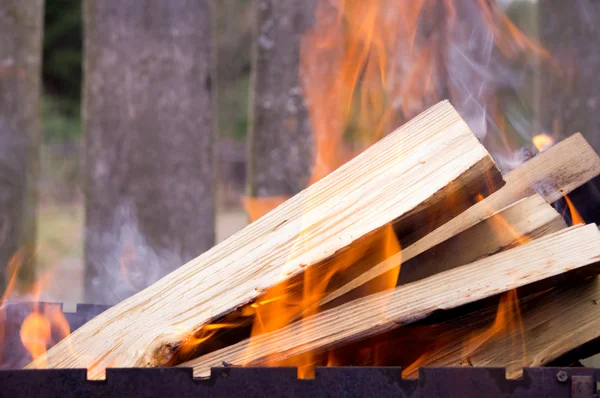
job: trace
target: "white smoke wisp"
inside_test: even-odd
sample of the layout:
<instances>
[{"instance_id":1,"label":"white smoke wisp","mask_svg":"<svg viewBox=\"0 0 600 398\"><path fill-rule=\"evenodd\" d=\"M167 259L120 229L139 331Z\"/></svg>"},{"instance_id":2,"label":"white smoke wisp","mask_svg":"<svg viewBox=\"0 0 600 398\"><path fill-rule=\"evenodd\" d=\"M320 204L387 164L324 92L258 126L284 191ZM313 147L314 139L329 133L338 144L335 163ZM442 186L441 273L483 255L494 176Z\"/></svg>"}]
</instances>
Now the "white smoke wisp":
<instances>
[{"instance_id":1,"label":"white smoke wisp","mask_svg":"<svg viewBox=\"0 0 600 398\"><path fill-rule=\"evenodd\" d=\"M479 2L472 2L455 2L456 18L449 23L448 41L444 47L450 100L494 158L503 172L507 172L533 156L537 149L531 144L534 136L545 131L535 119L534 105L523 91L535 89L534 84L539 63L539 55L526 54L528 49L517 43L518 38L509 36L501 37L500 23L489 19L501 11L492 7L487 11ZM510 56L505 53L510 49Z\"/></svg>"},{"instance_id":2,"label":"white smoke wisp","mask_svg":"<svg viewBox=\"0 0 600 398\"><path fill-rule=\"evenodd\" d=\"M180 255L171 250L154 248L148 241L140 229L133 205L127 201L122 201L113 223L115 228L102 234L99 247L106 249L92 262L96 268L95 275L90 282L95 294L91 298L88 294L88 301L93 304L105 303L114 304L149 286L173 270L173 264L182 265L183 261Z\"/></svg>"}]
</instances>

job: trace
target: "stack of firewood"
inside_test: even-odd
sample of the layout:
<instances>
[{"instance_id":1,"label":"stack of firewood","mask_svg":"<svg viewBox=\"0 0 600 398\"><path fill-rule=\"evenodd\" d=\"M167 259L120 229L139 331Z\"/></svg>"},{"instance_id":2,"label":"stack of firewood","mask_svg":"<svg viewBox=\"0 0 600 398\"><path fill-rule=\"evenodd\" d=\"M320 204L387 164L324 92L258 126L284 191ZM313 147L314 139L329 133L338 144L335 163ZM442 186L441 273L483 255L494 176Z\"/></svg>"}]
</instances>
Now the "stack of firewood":
<instances>
[{"instance_id":1,"label":"stack of firewood","mask_svg":"<svg viewBox=\"0 0 600 398\"><path fill-rule=\"evenodd\" d=\"M514 377L526 366L540 366L600 335L600 283L596 276L600 259L600 233L596 224L568 226L550 204L600 174L600 159L579 133L563 141L502 176L490 156L450 104L445 101L429 109L322 180L314 184L241 231L148 288L98 316L32 363L29 368L86 367L90 378L102 378L106 367L192 366L196 375L208 375L211 366L285 364L287 360L308 353L334 352L380 336L408 337L424 319L441 309L445 314L434 333L435 347L420 355L420 366L503 366ZM257 308L285 297L306 298L306 273L318 279L328 277L326 289L289 314L289 322L276 329L249 337L247 324L256 322ZM479 331L495 332L488 326L496 322L511 322L516 317L518 326L471 344L466 363L463 343ZM523 304L499 320L498 298L513 291ZM387 231L392 231L396 244L386 246L385 256L364 256ZM392 278L394 282L382 290L380 281ZM415 365L407 375L417 374Z\"/></svg>"}]
</instances>

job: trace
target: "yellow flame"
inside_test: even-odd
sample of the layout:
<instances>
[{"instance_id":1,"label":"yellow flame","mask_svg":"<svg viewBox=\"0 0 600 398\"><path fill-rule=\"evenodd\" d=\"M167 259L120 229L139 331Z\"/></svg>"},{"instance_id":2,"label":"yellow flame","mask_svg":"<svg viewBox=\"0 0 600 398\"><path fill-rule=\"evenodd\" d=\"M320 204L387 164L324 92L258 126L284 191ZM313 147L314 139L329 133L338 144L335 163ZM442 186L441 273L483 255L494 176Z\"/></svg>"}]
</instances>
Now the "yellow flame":
<instances>
[{"instance_id":1,"label":"yellow flame","mask_svg":"<svg viewBox=\"0 0 600 398\"><path fill-rule=\"evenodd\" d=\"M547 134L543 133L544 134L540 134L533 137L532 141L534 145L538 150L540 152L542 152L547 149L551 147L554 143L554 139Z\"/></svg>"},{"instance_id":2,"label":"yellow flame","mask_svg":"<svg viewBox=\"0 0 600 398\"><path fill-rule=\"evenodd\" d=\"M302 37L300 53L300 76L315 141L315 158L310 183L318 181L389 132L391 128L405 122L446 95L440 87L446 83L437 81L447 77L442 60L450 31L459 25L455 0L434 1L430 0L399 1L385 0L318 0L313 25ZM325 271L308 267L301 280L287 281L268 290L254 303L241 309L242 316L253 317L252 335L263 334L280 328L301 317L312 315L320 311L316 304L327 293L333 280L354 266L373 256L383 260L401 250L392 228L389 224L367 243L381 251L375 255L364 248L351 250L341 255ZM482 18L494 39L494 44L507 58L528 51L546 58L547 52L519 31L495 3L485 0L475 0L480 12L478 18ZM244 205L252 221L257 219L288 198L284 197L244 198ZM290 364L299 366L299 377L310 377L315 363L314 353L306 353ZM439 20L443 26L421 35L422 20ZM389 273L390 277L376 290L395 286L397 273ZM209 331L192 340L198 344L214 334ZM510 225L500 218L495 223L499 228L511 230ZM342 364L337 358L329 356L329 364ZM517 243L524 243L530 238L517 236ZM507 137L501 136L502 141L508 149L509 143ZM267 365L277 365L276 361L267 359ZM437 19L441 9L446 14ZM499 309L498 321L503 319Z\"/></svg>"},{"instance_id":3,"label":"yellow flame","mask_svg":"<svg viewBox=\"0 0 600 398\"><path fill-rule=\"evenodd\" d=\"M566 194L564 197L566 201L568 208L570 212L571 220L573 225L578 224L585 224L585 220L583 218L577 210L574 205L570 199Z\"/></svg>"}]
</instances>

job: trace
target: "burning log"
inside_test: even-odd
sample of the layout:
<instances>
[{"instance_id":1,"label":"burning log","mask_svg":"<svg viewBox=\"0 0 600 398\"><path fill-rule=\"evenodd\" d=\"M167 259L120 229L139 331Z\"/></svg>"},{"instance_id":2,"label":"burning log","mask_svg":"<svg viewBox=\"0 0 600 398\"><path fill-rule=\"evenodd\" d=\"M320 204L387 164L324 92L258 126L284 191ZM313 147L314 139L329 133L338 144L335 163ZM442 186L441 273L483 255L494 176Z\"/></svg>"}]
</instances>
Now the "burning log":
<instances>
[{"instance_id":1,"label":"burning log","mask_svg":"<svg viewBox=\"0 0 600 398\"><path fill-rule=\"evenodd\" d=\"M520 311L505 311L499 314L497 304L478 309L465 316L458 317L433 325L437 332L433 348L424 352L419 361L419 366L436 367L450 366L505 367L508 378L521 377L523 368L543 366L562 355L600 336L600 277L596 277L586 280L559 285L548 291L529 295L519 300ZM402 329L397 337L410 345L411 338L402 339L413 335L412 325ZM403 375L410 378L418 376L418 368L414 366L406 370ZM512 324L520 324L520 327L506 327Z\"/></svg>"},{"instance_id":2,"label":"burning log","mask_svg":"<svg viewBox=\"0 0 600 398\"><path fill-rule=\"evenodd\" d=\"M427 251L411 258L410 247L405 250L409 252L408 258L402 261L400 274L397 276L399 285L423 279L434 274L460 266L517 246L567 227L563 218L538 194L524 199L491 215L487 218ZM388 267L392 269L370 280L363 285L340 296L333 293L319 304L329 304L325 307L332 307L378 291L377 286L383 286L382 281L392 277L392 273L397 274L397 268L401 266L399 257L406 253L402 252L385 260L350 283L355 284L359 281L365 281L365 275L371 275L371 271ZM342 288L337 292L345 292Z\"/></svg>"},{"instance_id":3,"label":"burning log","mask_svg":"<svg viewBox=\"0 0 600 398\"><path fill-rule=\"evenodd\" d=\"M194 374L198 376L208 376L211 367L226 363L257 366L282 361L309 351L324 351L341 344L366 338L423 319L435 311L450 309L540 281L552 282L550 278L574 271L590 274L597 274L599 269L596 265L600 258L600 232L596 225L571 227L526 244L467 265L434 275L425 279L350 302L297 322L271 333L260 335L180 365L194 368Z\"/></svg>"},{"instance_id":4,"label":"burning log","mask_svg":"<svg viewBox=\"0 0 600 398\"><path fill-rule=\"evenodd\" d=\"M321 301L322 305L338 298L376 278L381 278L385 273L395 269L401 262L405 263L445 241L475 225L501 209L512 204L525 197L539 193L548 203L552 203L600 174L600 158L582 136L578 133L562 141L503 176L507 184L499 190L413 244L403 249L401 253L384 261L330 294ZM517 219L512 219L508 221L509 226Z\"/></svg>"},{"instance_id":5,"label":"burning log","mask_svg":"<svg viewBox=\"0 0 600 398\"><path fill-rule=\"evenodd\" d=\"M538 195L535 195L524 199L492 215L486 219L457 235L414 258L403 263L398 283L403 284L416 281L427 277L489 256L563 229L568 227L559 213L555 210Z\"/></svg>"},{"instance_id":6,"label":"burning log","mask_svg":"<svg viewBox=\"0 0 600 398\"><path fill-rule=\"evenodd\" d=\"M402 245L413 242L471 206L480 195L485 195L502 184L501 176L489 155L449 103L443 102L431 108L373 146L347 164L294 197L246 228L148 288L98 316L30 364L29 368L66 368L87 367L89 378L102 378L106 367L143 367L173 365L189 358L192 347L206 340L207 324L223 315L248 307L267 290L305 272L310 268L325 271L335 263L334 259L393 224L395 233Z\"/></svg>"}]
</instances>

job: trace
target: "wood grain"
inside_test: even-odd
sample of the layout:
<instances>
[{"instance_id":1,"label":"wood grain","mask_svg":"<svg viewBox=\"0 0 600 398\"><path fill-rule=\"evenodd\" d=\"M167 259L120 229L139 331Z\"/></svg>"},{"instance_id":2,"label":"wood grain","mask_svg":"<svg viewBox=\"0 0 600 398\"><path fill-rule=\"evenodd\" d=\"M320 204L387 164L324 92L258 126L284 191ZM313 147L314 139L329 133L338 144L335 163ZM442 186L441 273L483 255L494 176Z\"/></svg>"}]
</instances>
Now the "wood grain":
<instances>
[{"instance_id":1,"label":"wood grain","mask_svg":"<svg viewBox=\"0 0 600 398\"><path fill-rule=\"evenodd\" d=\"M402 262L398 279L398 285L414 282L444 271L463 265L528 242L567 227L565 222L558 212L539 195L535 194L519 201L507 207L460 233L432 248L414 257ZM393 269L371 279L362 285L328 302L323 308L330 308L361 297L380 291L379 287L386 286L385 281L398 275L399 262ZM364 279L370 270L358 277ZM388 263L390 259L385 259L384 263ZM371 269L382 267L379 265Z\"/></svg>"},{"instance_id":2,"label":"wood grain","mask_svg":"<svg viewBox=\"0 0 600 398\"><path fill-rule=\"evenodd\" d=\"M366 236L376 233L393 222L401 239L416 239L472 205L478 193L487 194L491 186L502 184L500 174L487 152L448 102L442 102L426 111L317 183L311 186L228 239L165 277L153 285L110 309L92 320L30 364L27 368L88 368L88 377L92 379L102 378L106 367L143 367L172 365L186 359L179 348L207 323L254 301L267 289L337 255ZM454 207L446 208L445 198L460 196Z\"/></svg>"},{"instance_id":3,"label":"wood grain","mask_svg":"<svg viewBox=\"0 0 600 398\"><path fill-rule=\"evenodd\" d=\"M498 306L491 306L480 309L462 317L435 325L439 333L435 339L445 342L424 353L420 361L420 367L464 366L489 367L505 367L508 378L516 378L521 376L523 367L539 367L576 348L600 336L600 277L593 278L575 283L560 285L550 291L524 298L520 300L521 321L517 317L517 312L506 313L505 326L491 333L488 340L471 351L467 342L471 337L489 330L497 315ZM418 368L414 367L403 374L406 377L413 378L418 376ZM402 335L410 335L412 331L408 328ZM522 327L507 327L511 322Z\"/></svg>"},{"instance_id":4,"label":"wood grain","mask_svg":"<svg viewBox=\"0 0 600 398\"><path fill-rule=\"evenodd\" d=\"M309 351L323 351L342 344L372 336L424 318L434 311L450 309L575 270L597 273L599 267L584 267L600 261L600 232L594 224L571 227L507 251L394 289L359 299L297 322L271 333L260 335L180 365L193 367L195 376L208 376L211 366L220 366L223 361L237 365L251 364L255 366L263 365L268 357L269 362L278 362Z\"/></svg>"},{"instance_id":5,"label":"wood grain","mask_svg":"<svg viewBox=\"0 0 600 398\"><path fill-rule=\"evenodd\" d=\"M391 257L357 277L338 289L333 291L321 301L321 306L338 298L395 268L402 262L406 262L473 226L497 212L521 199L538 193L550 204L600 174L600 158L581 135L577 133L531 159L504 176L506 185L499 190L411 245L403 248L402 252Z\"/></svg>"},{"instance_id":6,"label":"wood grain","mask_svg":"<svg viewBox=\"0 0 600 398\"><path fill-rule=\"evenodd\" d=\"M536 195L523 199L505 208L473 226L410 260L403 263L400 274L398 284L404 284L423 279L427 277L489 256L563 229L568 227L559 213L540 196Z\"/></svg>"}]
</instances>

